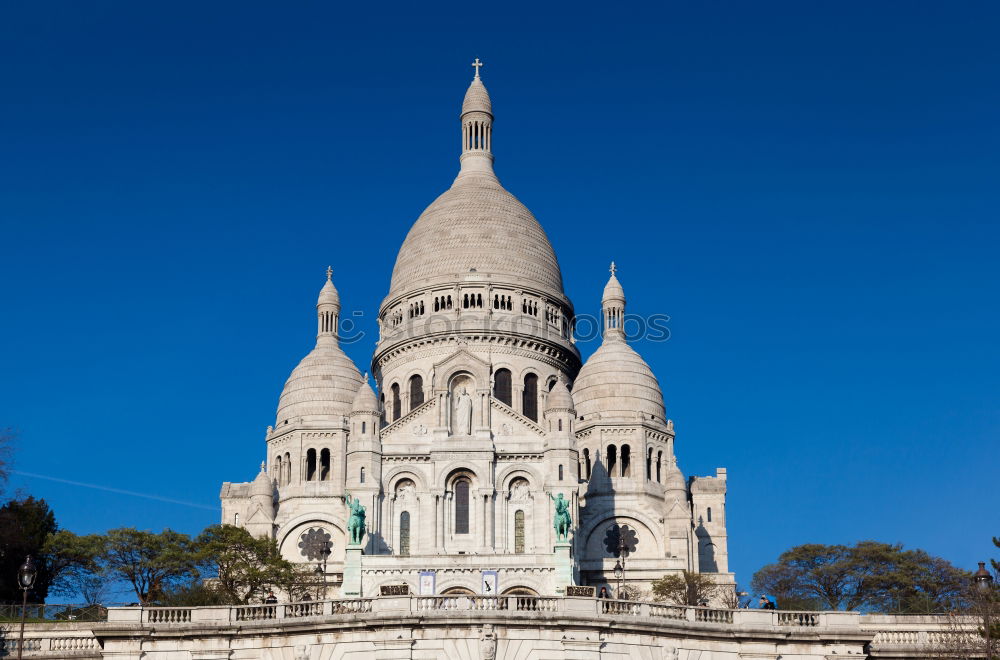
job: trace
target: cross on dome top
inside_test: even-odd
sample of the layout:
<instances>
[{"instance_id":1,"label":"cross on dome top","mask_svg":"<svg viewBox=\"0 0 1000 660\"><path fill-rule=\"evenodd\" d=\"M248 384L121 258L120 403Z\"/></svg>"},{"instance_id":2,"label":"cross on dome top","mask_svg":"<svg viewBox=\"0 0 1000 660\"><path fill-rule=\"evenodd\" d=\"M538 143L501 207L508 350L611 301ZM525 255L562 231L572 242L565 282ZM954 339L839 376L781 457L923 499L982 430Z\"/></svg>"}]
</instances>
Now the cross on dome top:
<instances>
[{"instance_id":1,"label":"cross on dome top","mask_svg":"<svg viewBox=\"0 0 1000 660\"><path fill-rule=\"evenodd\" d=\"M617 269L616 265L614 261L612 261L609 269L612 276L616 275Z\"/></svg>"},{"instance_id":2,"label":"cross on dome top","mask_svg":"<svg viewBox=\"0 0 1000 660\"><path fill-rule=\"evenodd\" d=\"M326 268L327 281L331 281L332 279L332 266L328 266L327 270Z\"/></svg>"},{"instance_id":3,"label":"cross on dome top","mask_svg":"<svg viewBox=\"0 0 1000 660\"><path fill-rule=\"evenodd\" d=\"M475 78L480 78L479 71L480 67L484 65L477 56L471 66L475 67Z\"/></svg>"}]
</instances>

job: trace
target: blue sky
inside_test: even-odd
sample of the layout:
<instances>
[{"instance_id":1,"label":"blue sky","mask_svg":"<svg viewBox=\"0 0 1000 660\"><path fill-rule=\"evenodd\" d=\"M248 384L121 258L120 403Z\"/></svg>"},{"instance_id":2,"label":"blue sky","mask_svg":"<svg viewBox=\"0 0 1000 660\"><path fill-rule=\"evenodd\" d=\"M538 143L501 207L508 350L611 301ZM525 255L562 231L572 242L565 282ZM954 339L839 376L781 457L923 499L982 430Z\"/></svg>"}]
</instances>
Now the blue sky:
<instances>
[{"instance_id":1,"label":"blue sky","mask_svg":"<svg viewBox=\"0 0 1000 660\"><path fill-rule=\"evenodd\" d=\"M10 485L47 498L63 527L86 533L124 525L195 532L215 521L219 483L253 478L284 379L314 342L314 301L330 263L346 309L359 311L369 338L346 348L363 371L371 356L375 311L385 293L396 252L412 221L451 181L457 169L459 105L478 55L496 112L494 146L500 178L543 222L560 259L568 292L579 312L596 312L610 259L617 261L633 314L669 314L671 340L635 344L659 376L686 475L729 468L730 563L741 583L786 548L804 542L847 543L870 538L924 548L967 568L996 553L988 539L1000 534L995 487L1000 429L998 224L1000 8L991 2L546 4L362 5L341 3L36 2L0 7L0 369L0 425L19 428L18 471L199 504L203 509L16 474Z\"/></svg>"}]
</instances>

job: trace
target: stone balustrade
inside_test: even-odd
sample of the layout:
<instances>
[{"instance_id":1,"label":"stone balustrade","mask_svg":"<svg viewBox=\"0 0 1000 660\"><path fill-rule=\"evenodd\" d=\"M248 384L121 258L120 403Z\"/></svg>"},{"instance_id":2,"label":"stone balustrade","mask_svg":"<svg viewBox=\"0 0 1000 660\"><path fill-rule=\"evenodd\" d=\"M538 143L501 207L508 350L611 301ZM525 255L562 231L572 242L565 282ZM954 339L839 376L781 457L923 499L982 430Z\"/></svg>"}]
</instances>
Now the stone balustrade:
<instances>
[{"instance_id":1,"label":"stone balustrade","mask_svg":"<svg viewBox=\"0 0 1000 660\"><path fill-rule=\"evenodd\" d=\"M724 609L679 606L653 602L575 597L448 595L420 596L413 595L238 606L183 608L150 607L146 608L110 608L108 618L110 623L137 623L167 625L186 625L277 621L281 619L366 614L401 616L447 614L462 612L501 612L505 615L520 615L533 616L539 613L570 614L577 616L647 618L709 624L715 626L792 627L858 627L859 614L850 612L791 612L774 610Z\"/></svg>"},{"instance_id":2,"label":"stone balustrade","mask_svg":"<svg viewBox=\"0 0 1000 660\"><path fill-rule=\"evenodd\" d=\"M399 646L401 631L421 629L421 638L410 638L414 650L426 644L477 643L487 626L499 630L510 626L532 637L531 643L553 651L553 658L602 657L597 651L579 656L581 646L597 644L641 654L648 649L666 646L700 648L727 659L747 652L754 657L778 657L785 651L801 658L827 658L834 656L905 659L939 657L943 648L973 647L975 622L958 617L862 615L851 612L799 612L751 609L728 610L650 602L551 596L410 595L237 606L195 607L109 607L107 622L78 622L27 624L24 643L24 658L87 658L114 657L120 660L139 660L145 652L185 654L192 644L221 645L215 658L228 657L229 649L254 658L256 639L281 646L305 631L329 644L345 644L363 654L369 644ZM10 629L0 639L0 656L16 656L19 637ZM257 631L248 637L231 634L240 631Z\"/></svg>"},{"instance_id":3,"label":"stone balustrade","mask_svg":"<svg viewBox=\"0 0 1000 660\"><path fill-rule=\"evenodd\" d=\"M101 657L101 650L99 642L92 629L100 623L66 622L64 623L43 623L26 625L23 652L24 658L88 658ZM0 624L0 657L7 658L17 657L20 640L19 628L15 625L5 630Z\"/></svg>"}]
</instances>

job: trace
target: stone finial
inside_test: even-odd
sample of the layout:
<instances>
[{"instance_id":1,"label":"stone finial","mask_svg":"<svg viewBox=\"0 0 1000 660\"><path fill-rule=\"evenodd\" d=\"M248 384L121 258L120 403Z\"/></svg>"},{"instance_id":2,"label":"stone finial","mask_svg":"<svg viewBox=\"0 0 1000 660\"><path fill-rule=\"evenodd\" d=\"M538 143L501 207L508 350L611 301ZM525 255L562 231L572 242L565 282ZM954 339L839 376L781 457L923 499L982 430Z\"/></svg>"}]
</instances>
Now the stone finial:
<instances>
[{"instance_id":1,"label":"stone finial","mask_svg":"<svg viewBox=\"0 0 1000 660\"><path fill-rule=\"evenodd\" d=\"M332 266L328 266L326 270L327 281L332 281Z\"/></svg>"},{"instance_id":2,"label":"stone finial","mask_svg":"<svg viewBox=\"0 0 1000 660\"><path fill-rule=\"evenodd\" d=\"M262 461L260 465L260 468L261 472L266 472L266 462L264 461Z\"/></svg>"}]
</instances>

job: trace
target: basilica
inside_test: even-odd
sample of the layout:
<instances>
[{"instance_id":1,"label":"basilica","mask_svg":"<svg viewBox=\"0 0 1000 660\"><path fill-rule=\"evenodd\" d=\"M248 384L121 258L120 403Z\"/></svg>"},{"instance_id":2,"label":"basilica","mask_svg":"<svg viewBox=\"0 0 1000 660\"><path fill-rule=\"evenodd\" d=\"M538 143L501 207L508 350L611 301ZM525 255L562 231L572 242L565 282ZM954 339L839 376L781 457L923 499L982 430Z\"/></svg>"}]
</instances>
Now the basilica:
<instances>
[{"instance_id":1,"label":"basilica","mask_svg":"<svg viewBox=\"0 0 1000 660\"><path fill-rule=\"evenodd\" d=\"M726 528L726 470L719 468L714 476L686 478L678 465L674 433L655 374L628 341L623 328L627 296L613 266L600 300L603 337L600 347L583 363L574 339L574 306L564 292L559 263L545 232L530 211L502 186L493 170L493 105L477 69L462 103L460 168L453 183L419 215L399 249L388 290L378 312L379 338L368 373L363 373L337 344L341 300L329 271L317 298L317 343L288 376L266 439L266 460L253 482L222 484L222 521L276 540L286 560L314 565L330 586L330 595L376 596L388 587L404 585L414 594L565 594L570 585L587 585L616 591L623 581L640 593L655 579L684 570L712 574L720 584L730 584ZM364 511L363 536L353 545L348 529L354 499ZM560 497L571 524L565 537L553 526Z\"/></svg>"}]
</instances>

